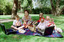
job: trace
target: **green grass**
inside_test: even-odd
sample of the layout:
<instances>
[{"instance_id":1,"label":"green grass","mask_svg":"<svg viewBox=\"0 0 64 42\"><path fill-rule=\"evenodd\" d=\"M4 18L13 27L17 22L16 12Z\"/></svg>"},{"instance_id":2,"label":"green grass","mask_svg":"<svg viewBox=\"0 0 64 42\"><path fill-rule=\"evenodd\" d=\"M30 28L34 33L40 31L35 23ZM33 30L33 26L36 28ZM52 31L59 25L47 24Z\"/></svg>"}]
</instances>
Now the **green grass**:
<instances>
[{"instance_id":1,"label":"green grass","mask_svg":"<svg viewBox=\"0 0 64 42\"><path fill-rule=\"evenodd\" d=\"M9 35L5 35L2 31L0 27L0 42L64 42L64 38L50 38L38 36L32 36L20 35L11 35L13 34ZM47 16L49 16L53 18L54 18L55 23L57 26L58 27L62 29L63 31L64 29L64 16L62 15L58 17L50 15ZM38 15L34 15L30 14L30 16L32 16L33 21L35 21L39 19ZM2 23L7 27L5 28L10 28L10 27L12 24L12 22L5 22L7 23ZM21 19L23 15L20 15ZM45 18L47 15L44 15ZM64 36L64 33L61 34ZM4 15L2 18L3 20ZM9 15L9 17L10 17L10 16ZM7 18L6 17L6 19L7 19Z\"/></svg>"},{"instance_id":2,"label":"green grass","mask_svg":"<svg viewBox=\"0 0 64 42\"><path fill-rule=\"evenodd\" d=\"M0 19L11 19L11 15L0 15ZM20 16L21 19L24 15L24 13L22 13L18 16ZM30 16L38 16L38 14L34 15L35 14L30 14Z\"/></svg>"}]
</instances>

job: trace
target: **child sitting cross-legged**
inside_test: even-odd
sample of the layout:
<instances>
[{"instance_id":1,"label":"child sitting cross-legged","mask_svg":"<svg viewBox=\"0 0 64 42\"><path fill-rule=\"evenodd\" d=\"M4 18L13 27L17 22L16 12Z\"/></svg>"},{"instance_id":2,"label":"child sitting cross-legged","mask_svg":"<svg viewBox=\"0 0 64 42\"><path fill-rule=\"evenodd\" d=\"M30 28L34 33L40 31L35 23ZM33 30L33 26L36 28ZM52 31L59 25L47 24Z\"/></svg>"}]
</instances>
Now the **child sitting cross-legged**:
<instances>
[{"instance_id":1,"label":"child sitting cross-legged","mask_svg":"<svg viewBox=\"0 0 64 42\"><path fill-rule=\"evenodd\" d=\"M29 30L30 29L32 32L36 32L36 27L32 21L29 21L27 26Z\"/></svg>"},{"instance_id":2,"label":"child sitting cross-legged","mask_svg":"<svg viewBox=\"0 0 64 42\"><path fill-rule=\"evenodd\" d=\"M14 31L17 31L18 29L19 33L24 33L26 31L24 30L23 29L24 25L23 27L22 22L20 19L18 15L16 15L15 18L14 22L13 20L13 25L11 26Z\"/></svg>"}]
</instances>

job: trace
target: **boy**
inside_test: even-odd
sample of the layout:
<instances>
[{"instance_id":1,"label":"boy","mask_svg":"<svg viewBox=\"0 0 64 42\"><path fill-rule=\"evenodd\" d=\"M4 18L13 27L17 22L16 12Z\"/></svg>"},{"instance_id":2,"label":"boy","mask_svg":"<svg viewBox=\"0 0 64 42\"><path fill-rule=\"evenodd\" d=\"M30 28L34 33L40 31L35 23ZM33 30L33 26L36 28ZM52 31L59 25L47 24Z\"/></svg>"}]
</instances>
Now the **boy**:
<instances>
[{"instance_id":1,"label":"boy","mask_svg":"<svg viewBox=\"0 0 64 42\"><path fill-rule=\"evenodd\" d=\"M17 14L15 17L15 21L14 19L13 24L11 27L12 27L14 31L18 31L17 30L21 33L25 32L23 29L24 26L22 26L22 22ZM21 29L21 30L20 31L20 29Z\"/></svg>"}]
</instances>

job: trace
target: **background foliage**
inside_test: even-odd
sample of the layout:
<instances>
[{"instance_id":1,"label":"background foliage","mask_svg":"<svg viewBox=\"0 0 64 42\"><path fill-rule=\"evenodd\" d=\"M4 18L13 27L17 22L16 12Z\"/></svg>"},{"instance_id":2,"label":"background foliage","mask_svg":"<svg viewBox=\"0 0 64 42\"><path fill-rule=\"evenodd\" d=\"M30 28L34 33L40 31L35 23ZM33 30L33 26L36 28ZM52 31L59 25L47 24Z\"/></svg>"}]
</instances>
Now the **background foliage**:
<instances>
[{"instance_id":1,"label":"background foliage","mask_svg":"<svg viewBox=\"0 0 64 42\"><path fill-rule=\"evenodd\" d=\"M45 14L51 14L51 5L50 0L20 0L21 2L21 9L17 11L20 12L18 11L23 12L25 11L23 10L29 10L30 13L34 13L37 14L41 12L43 12ZM0 14L9 15L10 15L12 10L13 4L13 0L0 0ZM59 4L61 5L59 6L60 8L64 7L64 0L61 0ZM56 0L53 0L54 5L53 3L54 7L56 7ZM63 8L62 14L64 14L64 10ZM35 4L36 8L34 8L34 4ZM33 3L33 1L36 2L36 3Z\"/></svg>"},{"instance_id":2,"label":"background foliage","mask_svg":"<svg viewBox=\"0 0 64 42\"><path fill-rule=\"evenodd\" d=\"M13 0L0 0L0 14L3 14L8 15L6 14L10 15L12 10L13 2Z\"/></svg>"}]
</instances>

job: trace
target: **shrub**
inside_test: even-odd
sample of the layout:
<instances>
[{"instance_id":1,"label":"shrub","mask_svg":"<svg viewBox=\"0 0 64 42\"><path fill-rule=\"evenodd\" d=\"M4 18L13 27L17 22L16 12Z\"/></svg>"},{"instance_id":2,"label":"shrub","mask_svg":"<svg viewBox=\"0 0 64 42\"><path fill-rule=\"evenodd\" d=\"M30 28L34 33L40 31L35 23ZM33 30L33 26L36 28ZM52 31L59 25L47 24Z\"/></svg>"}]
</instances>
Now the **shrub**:
<instances>
[{"instance_id":1,"label":"shrub","mask_svg":"<svg viewBox=\"0 0 64 42\"><path fill-rule=\"evenodd\" d=\"M3 14L6 15L10 15L12 10L13 0L0 0L0 14L3 15Z\"/></svg>"},{"instance_id":2,"label":"shrub","mask_svg":"<svg viewBox=\"0 0 64 42\"><path fill-rule=\"evenodd\" d=\"M47 7L44 7L40 9L39 8L33 9L32 10L34 14L40 14L38 13L43 12L45 14L51 14L51 9Z\"/></svg>"},{"instance_id":3,"label":"shrub","mask_svg":"<svg viewBox=\"0 0 64 42\"><path fill-rule=\"evenodd\" d=\"M12 5L8 3L5 7L4 13L6 14L4 15L11 15L12 11Z\"/></svg>"},{"instance_id":4,"label":"shrub","mask_svg":"<svg viewBox=\"0 0 64 42\"><path fill-rule=\"evenodd\" d=\"M64 10L63 9L62 14L64 14Z\"/></svg>"},{"instance_id":5,"label":"shrub","mask_svg":"<svg viewBox=\"0 0 64 42\"><path fill-rule=\"evenodd\" d=\"M0 15L3 15L3 11L4 10L0 9Z\"/></svg>"}]
</instances>

